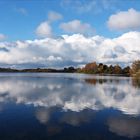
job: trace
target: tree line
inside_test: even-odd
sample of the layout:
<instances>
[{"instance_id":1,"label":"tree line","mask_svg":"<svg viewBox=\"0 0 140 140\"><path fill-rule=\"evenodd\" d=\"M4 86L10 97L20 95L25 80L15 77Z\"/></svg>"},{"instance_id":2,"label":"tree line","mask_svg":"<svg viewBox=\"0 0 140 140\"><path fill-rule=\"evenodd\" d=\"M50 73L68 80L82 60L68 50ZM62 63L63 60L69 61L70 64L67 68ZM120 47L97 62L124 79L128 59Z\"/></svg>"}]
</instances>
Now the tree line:
<instances>
[{"instance_id":1,"label":"tree line","mask_svg":"<svg viewBox=\"0 0 140 140\"><path fill-rule=\"evenodd\" d=\"M139 75L140 77L140 60L137 60L133 62L131 66L127 66L123 68L119 65L118 64L113 66L114 65L109 65L109 66L105 64L101 63L97 64L96 62L86 64L85 67L77 69L79 70L77 71L81 73L96 74L111 74L120 75L133 76L137 76Z\"/></svg>"},{"instance_id":2,"label":"tree line","mask_svg":"<svg viewBox=\"0 0 140 140\"><path fill-rule=\"evenodd\" d=\"M132 69L128 66L124 68L120 68L122 67L118 65L113 66L113 65L108 66L108 65L101 63L98 64L95 62L91 63L86 64L84 68L78 69L78 72L92 74L116 74L120 75L122 74L129 75L130 73L130 69Z\"/></svg>"},{"instance_id":3,"label":"tree line","mask_svg":"<svg viewBox=\"0 0 140 140\"><path fill-rule=\"evenodd\" d=\"M9 68L0 68L0 72L52 72L57 73L55 72L64 73L79 73L96 74L100 74L121 75L129 76L140 77L140 60L137 60L133 62L131 66L127 66L123 68L119 65L109 65L109 66L105 64L101 63L97 64L99 63L94 62L86 64L85 67L81 68L74 68L73 66L64 68L62 69L58 69L44 68L28 69L23 69L21 70Z\"/></svg>"}]
</instances>

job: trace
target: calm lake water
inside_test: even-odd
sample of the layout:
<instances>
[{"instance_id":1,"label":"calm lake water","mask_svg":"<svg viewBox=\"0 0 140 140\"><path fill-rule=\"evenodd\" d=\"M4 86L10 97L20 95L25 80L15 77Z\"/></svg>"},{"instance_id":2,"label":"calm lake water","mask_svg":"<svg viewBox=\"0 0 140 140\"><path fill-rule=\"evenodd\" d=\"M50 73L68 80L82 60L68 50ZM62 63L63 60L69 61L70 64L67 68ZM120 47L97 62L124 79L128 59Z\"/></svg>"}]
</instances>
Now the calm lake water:
<instances>
[{"instance_id":1,"label":"calm lake water","mask_svg":"<svg viewBox=\"0 0 140 140\"><path fill-rule=\"evenodd\" d=\"M140 88L136 81L128 77L120 77L98 76L79 74L60 74L30 73L1 73L0 76L0 140L127 140L129 139L140 140Z\"/></svg>"}]
</instances>

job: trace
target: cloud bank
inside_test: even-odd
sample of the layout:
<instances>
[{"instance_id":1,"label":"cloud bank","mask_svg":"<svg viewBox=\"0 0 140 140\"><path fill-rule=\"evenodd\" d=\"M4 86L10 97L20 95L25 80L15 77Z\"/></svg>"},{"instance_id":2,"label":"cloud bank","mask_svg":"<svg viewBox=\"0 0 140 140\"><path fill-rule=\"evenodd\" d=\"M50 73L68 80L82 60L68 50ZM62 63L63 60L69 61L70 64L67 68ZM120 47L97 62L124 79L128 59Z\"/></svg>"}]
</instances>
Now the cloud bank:
<instances>
[{"instance_id":1,"label":"cloud bank","mask_svg":"<svg viewBox=\"0 0 140 140\"><path fill-rule=\"evenodd\" d=\"M122 64L126 65L130 64L135 60L140 58L140 32L128 32L116 38L110 39L112 38L107 38L100 36L85 37L84 35L79 34L67 35L63 35L59 38L49 38L30 40L23 41L7 42L0 42L0 64L9 65L11 66L26 65L30 64L30 67L34 66L34 67L38 66L49 67L62 67L71 65L76 66L88 63L89 62L95 61L104 63L109 64Z\"/></svg>"}]
</instances>

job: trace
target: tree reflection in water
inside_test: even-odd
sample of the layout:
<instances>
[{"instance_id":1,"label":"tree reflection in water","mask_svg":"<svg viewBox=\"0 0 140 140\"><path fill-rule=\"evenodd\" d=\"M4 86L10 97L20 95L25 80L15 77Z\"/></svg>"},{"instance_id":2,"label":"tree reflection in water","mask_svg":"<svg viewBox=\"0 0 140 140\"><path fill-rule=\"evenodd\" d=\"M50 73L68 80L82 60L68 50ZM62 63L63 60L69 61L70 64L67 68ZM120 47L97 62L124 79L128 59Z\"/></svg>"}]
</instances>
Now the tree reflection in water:
<instances>
[{"instance_id":1,"label":"tree reflection in water","mask_svg":"<svg viewBox=\"0 0 140 140\"><path fill-rule=\"evenodd\" d=\"M128 138L135 139L140 138L140 88L134 85L134 80L129 77L121 77L99 76L86 75L74 74L40 74L33 75L20 74L22 75L10 76L9 77L3 76L0 77L0 124L0 138L9 139L8 135L4 135L6 131L11 131L13 137L18 135L23 132L19 130L24 130L25 131L23 135L29 136L29 133L32 129L32 133L30 133L34 140L39 139L39 136L41 136L45 139L49 138L54 139L59 136L60 139L79 139L77 138L86 139L106 139L110 140L115 139L119 139L123 140ZM16 124L18 131L13 131ZM28 113L28 108L32 109ZM32 127L28 124L32 123ZM24 114L26 115L20 115L20 113ZM19 131L19 134L15 133Z\"/></svg>"}]
</instances>

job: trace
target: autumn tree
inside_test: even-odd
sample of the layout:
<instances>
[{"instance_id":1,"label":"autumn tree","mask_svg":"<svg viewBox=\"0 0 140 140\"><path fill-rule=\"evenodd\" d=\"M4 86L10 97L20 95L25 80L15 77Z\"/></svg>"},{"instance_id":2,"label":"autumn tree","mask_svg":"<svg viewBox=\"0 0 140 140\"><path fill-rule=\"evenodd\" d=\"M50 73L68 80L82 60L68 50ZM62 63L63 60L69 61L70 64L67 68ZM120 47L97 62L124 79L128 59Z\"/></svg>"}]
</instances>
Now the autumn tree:
<instances>
[{"instance_id":1,"label":"autumn tree","mask_svg":"<svg viewBox=\"0 0 140 140\"><path fill-rule=\"evenodd\" d=\"M113 73L116 74L122 74L122 69L119 65L115 65L114 68L114 69Z\"/></svg>"},{"instance_id":2,"label":"autumn tree","mask_svg":"<svg viewBox=\"0 0 140 140\"><path fill-rule=\"evenodd\" d=\"M98 66L98 73L104 73L104 66L101 62Z\"/></svg>"},{"instance_id":3,"label":"autumn tree","mask_svg":"<svg viewBox=\"0 0 140 140\"><path fill-rule=\"evenodd\" d=\"M98 67L97 63L95 62L91 63L86 64L85 68L84 69L85 72L88 73L97 73Z\"/></svg>"},{"instance_id":4,"label":"autumn tree","mask_svg":"<svg viewBox=\"0 0 140 140\"><path fill-rule=\"evenodd\" d=\"M140 72L140 60L135 60L137 61L134 61L131 67L131 74L136 74L139 70Z\"/></svg>"},{"instance_id":5,"label":"autumn tree","mask_svg":"<svg viewBox=\"0 0 140 140\"><path fill-rule=\"evenodd\" d=\"M108 73L111 74L113 74L113 70L114 68L111 64L108 69Z\"/></svg>"},{"instance_id":6,"label":"autumn tree","mask_svg":"<svg viewBox=\"0 0 140 140\"><path fill-rule=\"evenodd\" d=\"M132 80L132 84L137 87L140 88L140 60L135 60L137 61L134 61L131 67L131 75L133 76Z\"/></svg>"},{"instance_id":7,"label":"autumn tree","mask_svg":"<svg viewBox=\"0 0 140 140\"><path fill-rule=\"evenodd\" d=\"M123 67L122 73L126 75L130 75L130 67L128 66L124 68Z\"/></svg>"},{"instance_id":8,"label":"autumn tree","mask_svg":"<svg viewBox=\"0 0 140 140\"><path fill-rule=\"evenodd\" d=\"M103 69L104 73L108 73L109 68L108 67L107 65L103 65Z\"/></svg>"}]
</instances>

